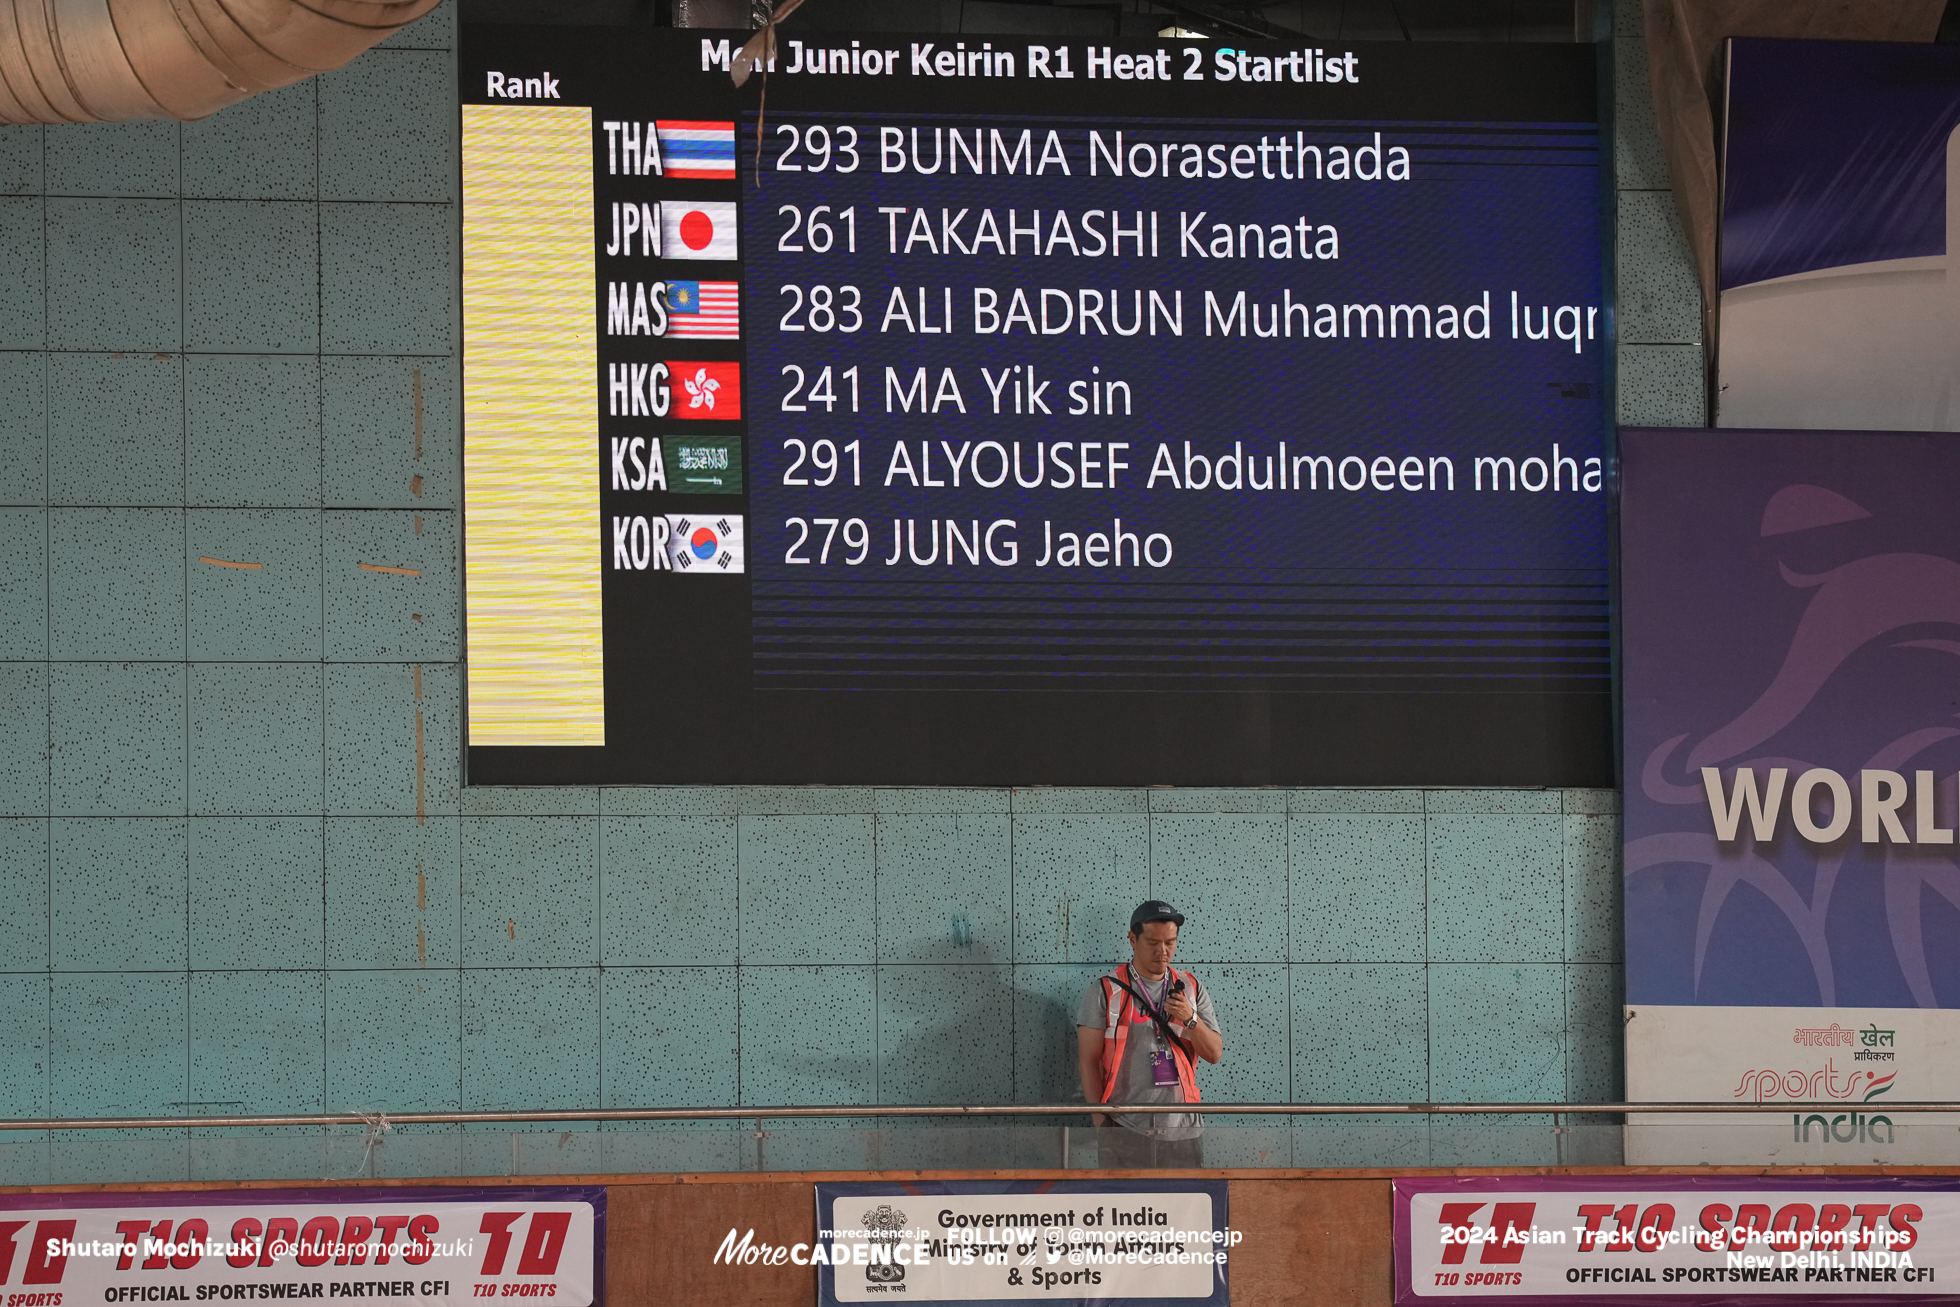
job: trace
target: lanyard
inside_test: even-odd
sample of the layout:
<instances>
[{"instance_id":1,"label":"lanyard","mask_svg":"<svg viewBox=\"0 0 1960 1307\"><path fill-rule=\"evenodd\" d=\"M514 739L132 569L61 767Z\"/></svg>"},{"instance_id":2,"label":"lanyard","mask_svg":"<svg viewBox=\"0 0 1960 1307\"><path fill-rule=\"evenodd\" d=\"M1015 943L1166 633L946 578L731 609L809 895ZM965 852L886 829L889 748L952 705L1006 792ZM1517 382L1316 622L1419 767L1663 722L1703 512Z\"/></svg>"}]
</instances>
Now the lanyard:
<instances>
[{"instance_id":1,"label":"lanyard","mask_svg":"<svg viewBox=\"0 0 1960 1307\"><path fill-rule=\"evenodd\" d=\"M1167 1004L1172 982L1171 971L1167 968L1159 984L1163 998L1161 1004L1151 998L1148 984L1131 964L1128 969L1136 985L1136 994L1148 1014L1154 1019L1162 1020L1168 1025Z\"/></svg>"}]
</instances>

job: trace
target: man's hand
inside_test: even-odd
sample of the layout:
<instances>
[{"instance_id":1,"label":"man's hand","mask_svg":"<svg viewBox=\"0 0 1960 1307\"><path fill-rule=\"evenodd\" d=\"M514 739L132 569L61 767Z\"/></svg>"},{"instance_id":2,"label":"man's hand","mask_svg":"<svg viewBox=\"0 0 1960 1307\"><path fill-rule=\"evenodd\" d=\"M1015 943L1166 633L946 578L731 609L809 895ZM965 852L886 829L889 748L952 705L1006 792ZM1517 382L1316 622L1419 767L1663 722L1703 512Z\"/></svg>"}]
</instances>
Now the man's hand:
<instances>
[{"instance_id":1,"label":"man's hand","mask_svg":"<svg viewBox=\"0 0 1960 1307\"><path fill-rule=\"evenodd\" d=\"M1188 995L1180 992L1169 997L1164 1010L1174 1026L1180 1028L1193 1018L1193 1007Z\"/></svg>"},{"instance_id":2,"label":"man's hand","mask_svg":"<svg viewBox=\"0 0 1960 1307\"><path fill-rule=\"evenodd\" d=\"M1165 1005L1166 1012L1179 1036L1190 1044L1190 1050L1206 1061L1216 1063L1222 1059L1222 1037L1201 1021L1187 1031L1184 1024L1192 1020L1194 1013L1189 996L1181 993L1169 998Z\"/></svg>"}]
</instances>

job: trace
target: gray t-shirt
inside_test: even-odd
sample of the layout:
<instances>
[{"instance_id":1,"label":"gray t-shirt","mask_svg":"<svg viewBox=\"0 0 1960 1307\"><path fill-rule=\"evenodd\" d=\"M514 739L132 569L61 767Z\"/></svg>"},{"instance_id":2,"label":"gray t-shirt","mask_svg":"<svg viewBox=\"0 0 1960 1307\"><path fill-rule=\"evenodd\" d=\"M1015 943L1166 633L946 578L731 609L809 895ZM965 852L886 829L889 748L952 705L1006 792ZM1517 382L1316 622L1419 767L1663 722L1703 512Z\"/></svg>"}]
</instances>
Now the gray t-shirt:
<instances>
[{"instance_id":1,"label":"gray t-shirt","mask_svg":"<svg viewBox=\"0 0 1960 1307\"><path fill-rule=\"evenodd\" d=\"M1109 1101L1133 1103L1173 1103L1183 1101L1179 1085L1156 1086L1150 1060L1151 1053L1168 1047L1154 1021L1149 1020L1139 1004L1135 1004L1137 1015L1146 1019L1132 1022ZM1202 1132L1202 1116L1187 1114L1118 1115L1112 1118L1119 1124L1157 1138L1178 1139L1195 1137ZM1108 1017L1105 983L1100 979L1085 992L1078 1006L1076 1025L1104 1031ZM1216 1032L1220 1030L1211 997L1203 984L1193 975L1193 1008L1200 1022ZM1169 974L1153 984L1126 967L1125 974L1132 985L1161 1007Z\"/></svg>"}]
</instances>

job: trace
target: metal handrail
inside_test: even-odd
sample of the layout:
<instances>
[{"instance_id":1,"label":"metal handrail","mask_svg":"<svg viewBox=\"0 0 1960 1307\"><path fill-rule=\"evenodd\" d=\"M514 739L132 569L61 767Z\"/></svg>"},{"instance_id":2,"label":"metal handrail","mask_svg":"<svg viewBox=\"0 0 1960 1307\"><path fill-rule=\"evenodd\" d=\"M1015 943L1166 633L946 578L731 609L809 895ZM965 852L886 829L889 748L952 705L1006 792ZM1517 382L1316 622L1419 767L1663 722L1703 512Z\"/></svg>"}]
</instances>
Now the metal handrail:
<instances>
[{"instance_id":1,"label":"metal handrail","mask_svg":"<svg viewBox=\"0 0 1960 1307\"><path fill-rule=\"evenodd\" d=\"M1459 1115L1774 1114L1866 1110L1891 1114L1960 1112L1960 1101L1872 1103L1816 1102L1735 1103L1731 1102L1589 1103L1229 1103L996 1105L820 1105L757 1107L564 1109L490 1111L364 1112L136 1117L0 1119L0 1130L44 1130L226 1128L347 1125L352 1126L478 1123L563 1123L625 1121L748 1120L842 1117L1026 1117L1079 1116L1088 1112L1133 1114L1326 1115Z\"/></svg>"}]
</instances>

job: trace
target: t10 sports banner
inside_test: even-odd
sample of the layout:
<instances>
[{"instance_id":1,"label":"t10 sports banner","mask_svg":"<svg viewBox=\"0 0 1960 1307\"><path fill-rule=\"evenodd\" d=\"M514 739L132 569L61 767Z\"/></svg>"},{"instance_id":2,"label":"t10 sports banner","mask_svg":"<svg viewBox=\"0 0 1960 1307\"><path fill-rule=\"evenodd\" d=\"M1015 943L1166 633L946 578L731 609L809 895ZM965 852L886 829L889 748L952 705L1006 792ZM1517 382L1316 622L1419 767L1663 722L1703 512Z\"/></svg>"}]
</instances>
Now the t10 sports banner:
<instances>
[{"instance_id":1,"label":"t10 sports banner","mask_svg":"<svg viewBox=\"0 0 1960 1307\"><path fill-rule=\"evenodd\" d=\"M1396 1179L1394 1186L1395 1302L1401 1304L1471 1300L1620 1301L1636 1298L1690 1300L1702 1304L1817 1300L1872 1302L1952 1297L1960 1269L1960 1179L1852 1177L1778 1178L1613 1175Z\"/></svg>"},{"instance_id":2,"label":"t10 sports banner","mask_svg":"<svg viewBox=\"0 0 1960 1307\"><path fill-rule=\"evenodd\" d=\"M1960 477L1960 437L1940 434L1625 430L1621 435L1627 1096L1633 1101L1760 1103L1766 1113L1631 1122L1628 1162L1928 1163L1960 1161L1960 1117L1895 1113L1891 1104L1951 1100L1960 1081L1960 952L1945 946L1959 921L1960 733L1952 690L1960 641L1960 528L1947 491Z\"/></svg>"},{"instance_id":3,"label":"t10 sports banner","mask_svg":"<svg viewBox=\"0 0 1960 1307\"><path fill-rule=\"evenodd\" d=\"M548 1299L557 1307L588 1307L603 1298L604 1188L490 1188L356 1188L0 1196L0 1286L10 1307L77 1307L102 1303L182 1303L277 1299L402 1300L417 1307L443 1307L487 1300Z\"/></svg>"}]
</instances>

